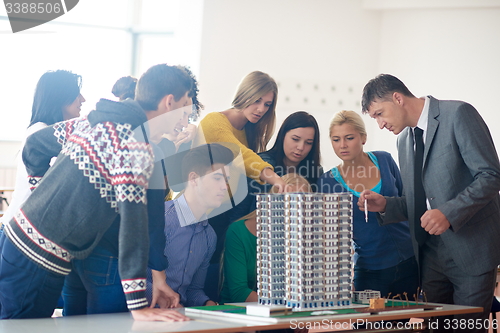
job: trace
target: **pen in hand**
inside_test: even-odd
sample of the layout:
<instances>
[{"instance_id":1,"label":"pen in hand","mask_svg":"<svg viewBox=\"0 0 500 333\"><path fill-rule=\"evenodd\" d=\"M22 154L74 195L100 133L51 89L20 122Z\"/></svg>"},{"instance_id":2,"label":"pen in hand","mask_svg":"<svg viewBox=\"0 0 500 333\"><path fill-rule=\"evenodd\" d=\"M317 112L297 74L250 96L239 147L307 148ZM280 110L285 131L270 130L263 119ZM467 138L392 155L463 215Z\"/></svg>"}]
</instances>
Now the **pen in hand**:
<instances>
[{"instance_id":1,"label":"pen in hand","mask_svg":"<svg viewBox=\"0 0 500 333\"><path fill-rule=\"evenodd\" d=\"M367 201L365 198L364 204L365 218L365 222L368 223L368 212L367 205Z\"/></svg>"}]
</instances>

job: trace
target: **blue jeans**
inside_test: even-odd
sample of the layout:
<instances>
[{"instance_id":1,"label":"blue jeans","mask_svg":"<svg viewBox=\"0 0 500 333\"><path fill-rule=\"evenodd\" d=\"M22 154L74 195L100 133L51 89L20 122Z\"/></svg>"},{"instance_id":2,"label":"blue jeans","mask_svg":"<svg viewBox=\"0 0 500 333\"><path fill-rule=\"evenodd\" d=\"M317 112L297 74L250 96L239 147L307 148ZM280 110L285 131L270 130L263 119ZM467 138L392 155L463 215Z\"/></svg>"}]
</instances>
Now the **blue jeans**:
<instances>
[{"instance_id":1,"label":"blue jeans","mask_svg":"<svg viewBox=\"0 0 500 333\"><path fill-rule=\"evenodd\" d=\"M406 292L408 296L408 299L413 299L413 295L417 293L417 289L419 284L418 266L414 256L401 262L395 266L379 270L372 270L355 267L354 270L354 287L356 291L362 291L368 289L380 291L382 297L387 297L390 292L392 297L400 293L402 299L404 299L403 293Z\"/></svg>"},{"instance_id":2,"label":"blue jeans","mask_svg":"<svg viewBox=\"0 0 500 333\"><path fill-rule=\"evenodd\" d=\"M3 233L0 237L0 250L1 254L0 263L0 319L17 318L49 318L51 317L59 299L63 285L65 276L44 269L25 256Z\"/></svg>"},{"instance_id":3,"label":"blue jeans","mask_svg":"<svg viewBox=\"0 0 500 333\"><path fill-rule=\"evenodd\" d=\"M81 260L73 260L73 267L72 271L66 278L63 291L64 307L63 314L66 316L87 314L127 312L128 310L118 271L118 258L111 252L101 247L97 246L88 258Z\"/></svg>"}]
</instances>

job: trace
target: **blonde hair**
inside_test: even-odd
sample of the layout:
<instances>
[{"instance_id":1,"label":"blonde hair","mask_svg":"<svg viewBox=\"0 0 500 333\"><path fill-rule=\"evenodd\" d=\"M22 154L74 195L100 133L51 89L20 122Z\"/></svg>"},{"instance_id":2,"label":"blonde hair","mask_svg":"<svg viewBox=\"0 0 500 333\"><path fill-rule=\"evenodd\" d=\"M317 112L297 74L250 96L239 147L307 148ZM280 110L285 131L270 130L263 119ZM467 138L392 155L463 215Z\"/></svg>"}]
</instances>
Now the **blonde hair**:
<instances>
[{"instance_id":1,"label":"blonde hair","mask_svg":"<svg viewBox=\"0 0 500 333\"><path fill-rule=\"evenodd\" d=\"M363 120L359 114L353 111L344 110L335 114L330 124L329 129L329 135L331 138L332 132L332 128L335 126L340 126L344 124L348 124L352 126L355 130L359 132L362 137L366 137L367 135L365 125Z\"/></svg>"},{"instance_id":2,"label":"blonde hair","mask_svg":"<svg viewBox=\"0 0 500 333\"><path fill-rule=\"evenodd\" d=\"M285 183L285 185L295 186L299 189L293 192L301 192L308 193L313 192L312 188L309 182L302 176L298 174L294 173L290 173L280 177ZM256 209L250 213L236 220L247 220L256 217ZM270 193L278 193L278 187L273 186L269 192Z\"/></svg>"},{"instance_id":3,"label":"blonde hair","mask_svg":"<svg viewBox=\"0 0 500 333\"><path fill-rule=\"evenodd\" d=\"M274 93L273 101L268 110L260 120L255 124L248 122L245 126L247 139L249 148L258 153L266 150L267 143L269 142L273 134L276 120L276 112L275 112L278 95L278 88L275 80L265 73L258 71L254 71L245 76L239 85L232 103L232 105L236 110L241 110L246 108L265 95L270 92Z\"/></svg>"}]
</instances>

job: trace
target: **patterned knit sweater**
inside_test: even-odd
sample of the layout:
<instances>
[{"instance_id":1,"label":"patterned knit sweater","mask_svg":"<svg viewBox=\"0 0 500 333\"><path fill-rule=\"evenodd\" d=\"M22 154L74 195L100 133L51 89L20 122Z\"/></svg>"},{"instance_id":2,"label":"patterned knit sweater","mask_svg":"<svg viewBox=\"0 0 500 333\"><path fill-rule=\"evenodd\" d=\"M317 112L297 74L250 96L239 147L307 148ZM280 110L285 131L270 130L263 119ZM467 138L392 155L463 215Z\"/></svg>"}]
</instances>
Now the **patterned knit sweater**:
<instances>
[{"instance_id":1,"label":"patterned knit sweater","mask_svg":"<svg viewBox=\"0 0 500 333\"><path fill-rule=\"evenodd\" d=\"M102 99L88 116L59 123L39 131L28 138L22 154L34 192L5 228L5 233L23 254L46 269L62 275L70 274L72 258L82 259L88 256L117 216L120 213L119 247L119 271L129 310L141 309L148 305L145 295L149 243L146 192L154 161L151 146L142 139L142 124L148 121L144 112L135 101L115 102ZM56 163L49 169L50 158L60 150Z\"/></svg>"}]
</instances>

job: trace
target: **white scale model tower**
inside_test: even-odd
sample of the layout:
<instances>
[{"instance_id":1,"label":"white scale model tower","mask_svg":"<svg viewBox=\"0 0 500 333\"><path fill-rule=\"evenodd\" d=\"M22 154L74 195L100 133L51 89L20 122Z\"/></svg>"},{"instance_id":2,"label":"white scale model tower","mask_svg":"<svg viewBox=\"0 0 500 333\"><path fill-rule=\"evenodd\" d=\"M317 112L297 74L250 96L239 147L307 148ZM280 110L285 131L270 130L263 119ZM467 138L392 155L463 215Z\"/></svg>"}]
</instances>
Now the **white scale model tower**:
<instances>
[{"instance_id":1,"label":"white scale model tower","mask_svg":"<svg viewBox=\"0 0 500 333\"><path fill-rule=\"evenodd\" d=\"M285 305L290 308L301 309L311 309L345 307L351 305L352 294L351 287L352 241L352 194L348 193L325 194L321 193L287 193L283 194L257 194L257 284L259 303L263 305Z\"/></svg>"}]
</instances>

